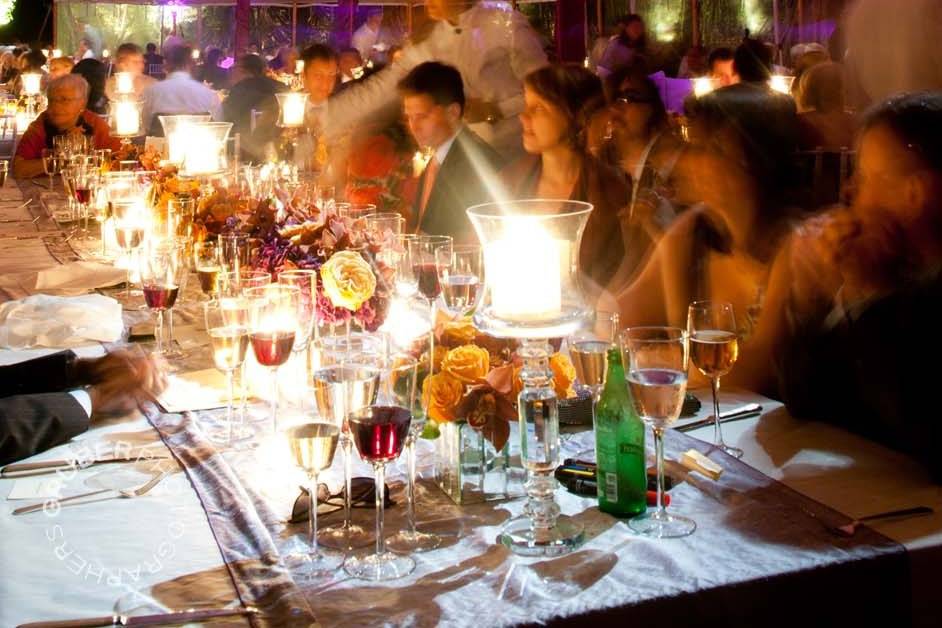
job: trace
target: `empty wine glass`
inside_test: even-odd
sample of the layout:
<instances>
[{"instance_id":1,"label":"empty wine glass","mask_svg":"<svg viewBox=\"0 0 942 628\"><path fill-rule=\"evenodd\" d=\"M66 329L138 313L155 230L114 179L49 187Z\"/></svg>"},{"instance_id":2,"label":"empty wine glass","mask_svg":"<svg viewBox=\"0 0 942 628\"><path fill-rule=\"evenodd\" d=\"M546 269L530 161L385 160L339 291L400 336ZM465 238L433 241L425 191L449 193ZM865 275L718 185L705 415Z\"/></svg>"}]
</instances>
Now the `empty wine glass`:
<instances>
[{"instance_id":1,"label":"empty wine glass","mask_svg":"<svg viewBox=\"0 0 942 628\"><path fill-rule=\"evenodd\" d=\"M409 249L409 259L413 273L416 278L418 291L428 302L432 327L429 334L429 375L434 373L434 331L436 316L436 303L442 289L439 279L438 263L440 258L450 259L453 245L453 237L447 236L420 235L407 241Z\"/></svg>"},{"instance_id":2,"label":"empty wine glass","mask_svg":"<svg viewBox=\"0 0 942 628\"><path fill-rule=\"evenodd\" d=\"M252 435L241 423L237 426L234 419L234 403L235 399L234 374L243 365L249 342L249 300L244 297L229 297L207 302L203 304L206 329L212 343L214 364L227 377L228 399L224 434L220 437L211 433L211 439L230 445L235 441L246 439Z\"/></svg>"},{"instance_id":3,"label":"empty wine glass","mask_svg":"<svg viewBox=\"0 0 942 628\"><path fill-rule=\"evenodd\" d=\"M59 153L53 149L42 149L41 155L44 172L49 177L49 189L53 189L53 178L60 170L60 165Z\"/></svg>"},{"instance_id":4,"label":"empty wine glass","mask_svg":"<svg viewBox=\"0 0 942 628\"><path fill-rule=\"evenodd\" d=\"M374 233L376 238L382 242L394 242L397 237L402 234L405 224L405 220L403 216L396 212L380 212L368 214L365 217L367 228Z\"/></svg>"},{"instance_id":5,"label":"empty wine glass","mask_svg":"<svg viewBox=\"0 0 942 628\"><path fill-rule=\"evenodd\" d=\"M408 556L386 552L384 535L385 465L398 458L408 436L412 414L408 408L397 406L377 406L368 407L351 413L348 420L353 438L361 457L373 464L375 475L376 518L375 533L376 544L374 552L357 553L348 557L344 564L345 571L352 576L366 580L379 581L394 579L407 575L415 569L415 561Z\"/></svg>"},{"instance_id":6,"label":"empty wine glass","mask_svg":"<svg viewBox=\"0 0 942 628\"><path fill-rule=\"evenodd\" d=\"M148 219L142 202L138 200L116 200L111 203L115 222L115 236L117 244L128 255L124 261L126 270L126 284L125 299L129 302L132 296L137 296L141 293L131 290L131 268L140 265L135 263L135 258L140 247L144 240Z\"/></svg>"},{"instance_id":7,"label":"empty wine glass","mask_svg":"<svg viewBox=\"0 0 942 628\"><path fill-rule=\"evenodd\" d=\"M229 272L239 272L243 269L249 267L249 239L247 235L240 233L223 233L218 236L219 255L223 271Z\"/></svg>"},{"instance_id":8,"label":"empty wine glass","mask_svg":"<svg viewBox=\"0 0 942 628\"><path fill-rule=\"evenodd\" d=\"M338 216L352 220L364 219L367 215L376 213L376 206L372 204L360 204L344 202L335 203Z\"/></svg>"},{"instance_id":9,"label":"empty wine glass","mask_svg":"<svg viewBox=\"0 0 942 628\"><path fill-rule=\"evenodd\" d=\"M390 250L392 265L395 271L395 286L397 295L405 299L413 297L418 292L418 280L412 265L409 243L420 236L413 234L402 234L397 239L395 248Z\"/></svg>"},{"instance_id":10,"label":"empty wine glass","mask_svg":"<svg viewBox=\"0 0 942 628\"><path fill-rule=\"evenodd\" d=\"M664 432L679 416L686 391L688 358L688 339L684 330L671 327L637 327L626 329L620 336L621 347L627 382L636 411L643 421L651 426L654 436L657 471L657 504L655 512L642 514L629 520L628 526L640 534L660 538L673 538L687 536L696 529L696 523L688 518L668 513L663 503L664 469Z\"/></svg>"},{"instance_id":11,"label":"empty wine glass","mask_svg":"<svg viewBox=\"0 0 942 628\"><path fill-rule=\"evenodd\" d=\"M688 311L688 329L691 359L698 370L711 380L715 433L714 444L729 454L740 459L744 453L741 449L727 445L723 440L718 398L721 377L730 371L738 357L738 336L733 307L729 302L697 301L690 304Z\"/></svg>"},{"instance_id":12,"label":"empty wine glass","mask_svg":"<svg viewBox=\"0 0 942 628\"><path fill-rule=\"evenodd\" d=\"M156 242L146 248L141 267L141 280L145 302L148 308L157 313L156 340L158 354L166 355L172 351L165 340L164 331L164 313L171 310L177 298L185 269L185 264L181 257L182 250L173 242Z\"/></svg>"},{"instance_id":13,"label":"empty wine glass","mask_svg":"<svg viewBox=\"0 0 942 628\"><path fill-rule=\"evenodd\" d=\"M470 315L476 308L483 291L484 270L481 249L479 245L454 245L450 247L442 246L435 250L436 264L443 303L449 314L459 318Z\"/></svg>"},{"instance_id":14,"label":"empty wine glass","mask_svg":"<svg viewBox=\"0 0 942 628\"><path fill-rule=\"evenodd\" d=\"M332 464L338 442L339 428L332 423L308 422L289 428L286 433L294 461L307 475L310 500L308 523L308 547L302 552L294 552L286 555L286 562L292 570L299 571L308 579L328 575L339 567L343 560L344 554L320 549L318 542L317 507L318 474Z\"/></svg>"},{"instance_id":15,"label":"empty wine glass","mask_svg":"<svg viewBox=\"0 0 942 628\"><path fill-rule=\"evenodd\" d=\"M250 338L257 363L270 369L272 382L270 412L273 431L278 432L277 412L279 392L277 374L278 368L289 359L296 337L298 301L300 297L298 287L275 284L270 284L266 286L246 289L244 293L250 300Z\"/></svg>"}]
</instances>

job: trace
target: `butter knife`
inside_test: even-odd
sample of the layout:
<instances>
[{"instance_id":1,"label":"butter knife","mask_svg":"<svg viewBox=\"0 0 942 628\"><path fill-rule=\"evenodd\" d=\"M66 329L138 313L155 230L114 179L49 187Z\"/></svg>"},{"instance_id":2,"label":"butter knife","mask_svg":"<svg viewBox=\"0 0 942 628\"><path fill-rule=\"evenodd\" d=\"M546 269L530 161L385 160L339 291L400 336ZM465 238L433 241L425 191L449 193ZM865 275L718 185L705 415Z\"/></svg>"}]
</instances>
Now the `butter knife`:
<instances>
[{"instance_id":1,"label":"butter knife","mask_svg":"<svg viewBox=\"0 0 942 628\"><path fill-rule=\"evenodd\" d=\"M251 606L244 608L193 610L139 616L113 615L82 619L44 621L21 624L16 628L91 628L105 626L160 626L177 625L192 622L203 621L215 618L242 615L242 616L255 614L259 611Z\"/></svg>"},{"instance_id":2,"label":"butter knife","mask_svg":"<svg viewBox=\"0 0 942 628\"><path fill-rule=\"evenodd\" d=\"M720 422L723 423L741 420L760 415L762 411L762 406L755 403L751 403L720 414ZM715 423L714 419L711 415L710 417L673 428L679 432L686 432L713 425Z\"/></svg>"},{"instance_id":3,"label":"butter knife","mask_svg":"<svg viewBox=\"0 0 942 628\"><path fill-rule=\"evenodd\" d=\"M18 473L46 470L52 471L73 466L83 468L94 465L102 464L131 462L168 459L170 455L160 454L143 454L139 456L133 456L97 459L80 463L74 460L62 459L49 460L27 463L16 463L7 465L0 469L0 477L8 477Z\"/></svg>"}]
</instances>

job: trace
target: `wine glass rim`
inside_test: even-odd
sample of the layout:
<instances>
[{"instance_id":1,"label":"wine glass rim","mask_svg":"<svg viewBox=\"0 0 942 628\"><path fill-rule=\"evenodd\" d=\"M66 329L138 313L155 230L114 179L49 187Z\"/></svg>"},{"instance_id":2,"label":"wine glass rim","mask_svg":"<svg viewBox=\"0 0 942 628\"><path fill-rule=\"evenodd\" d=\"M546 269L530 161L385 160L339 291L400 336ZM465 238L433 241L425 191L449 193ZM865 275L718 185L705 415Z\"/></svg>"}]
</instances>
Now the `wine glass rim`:
<instances>
[{"instance_id":1,"label":"wine glass rim","mask_svg":"<svg viewBox=\"0 0 942 628\"><path fill-rule=\"evenodd\" d=\"M655 326L635 326L624 329L619 335L621 342L632 341L657 342L675 342L686 339L688 333L684 329L673 326ZM656 337L659 333L662 337Z\"/></svg>"},{"instance_id":2,"label":"wine glass rim","mask_svg":"<svg viewBox=\"0 0 942 628\"><path fill-rule=\"evenodd\" d=\"M558 219L565 216L587 214L593 210L594 206L587 202L562 199L536 198L484 203L468 207L466 213L470 216L489 218L506 217L524 218L535 221L546 221ZM522 209L535 206L544 206L548 204L552 204L571 209L564 211L542 214L518 213L507 210L516 207Z\"/></svg>"},{"instance_id":3,"label":"wine glass rim","mask_svg":"<svg viewBox=\"0 0 942 628\"><path fill-rule=\"evenodd\" d=\"M288 270L283 270L278 273L279 278L286 277L306 277L315 276L319 273L315 270L311 269L292 269Z\"/></svg>"},{"instance_id":4,"label":"wine glass rim","mask_svg":"<svg viewBox=\"0 0 942 628\"><path fill-rule=\"evenodd\" d=\"M692 301L688 307L688 309L724 308L734 309L731 303L727 301L723 301L708 299L698 300Z\"/></svg>"}]
</instances>

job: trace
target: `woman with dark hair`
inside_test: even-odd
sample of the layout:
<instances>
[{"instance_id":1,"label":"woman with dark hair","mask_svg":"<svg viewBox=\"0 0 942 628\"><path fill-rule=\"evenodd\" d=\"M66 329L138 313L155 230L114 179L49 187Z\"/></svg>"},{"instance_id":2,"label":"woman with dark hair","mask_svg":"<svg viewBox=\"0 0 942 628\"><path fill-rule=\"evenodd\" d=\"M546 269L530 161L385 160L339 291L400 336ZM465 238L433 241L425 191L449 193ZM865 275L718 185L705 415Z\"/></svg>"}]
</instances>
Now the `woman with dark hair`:
<instances>
[{"instance_id":1,"label":"woman with dark hair","mask_svg":"<svg viewBox=\"0 0 942 628\"><path fill-rule=\"evenodd\" d=\"M203 64L198 67L195 74L196 80L210 85L212 89L217 90L229 88L229 71L219 66L219 64L223 57L223 50L213 47L208 50Z\"/></svg>"},{"instance_id":2,"label":"woman with dark hair","mask_svg":"<svg viewBox=\"0 0 942 628\"><path fill-rule=\"evenodd\" d=\"M598 65L598 73L603 79L622 68L639 65L643 67L645 55L647 54L647 40L644 21L638 14L631 14L621 20L624 24L624 29L620 35L610 41Z\"/></svg>"},{"instance_id":3,"label":"woman with dark hair","mask_svg":"<svg viewBox=\"0 0 942 628\"><path fill-rule=\"evenodd\" d=\"M108 100L105 94L105 88L108 70L104 64L93 58L81 59L72 69L72 73L80 75L85 79L89 86L87 109L99 115L106 115L108 111Z\"/></svg>"},{"instance_id":4,"label":"woman with dark hair","mask_svg":"<svg viewBox=\"0 0 942 628\"><path fill-rule=\"evenodd\" d=\"M527 155L512 164L503 171L504 183L513 198L546 198L585 201L595 205L583 238L580 256L581 270L602 287L610 280L624 253L620 220L627 198L628 190L623 178L617 170L603 164L586 152L586 132L588 119L604 105L602 86L598 78L583 67L572 65L552 65L530 73L524 80L525 109L520 115L523 131L523 144Z\"/></svg>"}]
</instances>

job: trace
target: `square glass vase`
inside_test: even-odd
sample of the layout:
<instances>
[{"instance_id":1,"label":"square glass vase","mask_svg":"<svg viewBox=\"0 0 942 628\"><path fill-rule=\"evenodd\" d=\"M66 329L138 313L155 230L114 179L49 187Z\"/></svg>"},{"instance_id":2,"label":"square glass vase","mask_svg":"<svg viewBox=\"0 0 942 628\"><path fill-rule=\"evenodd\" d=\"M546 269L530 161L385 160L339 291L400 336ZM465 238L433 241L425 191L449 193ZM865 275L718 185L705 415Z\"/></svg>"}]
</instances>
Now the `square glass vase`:
<instances>
[{"instance_id":1,"label":"square glass vase","mask_svg":"<svg viewBox=\"0 0 942 628\"><path fill-rule=\"evenodd\" d=\"M499 451L476 430L463 420L439 424L439 436L436 441L435 480L439 487L455 504L464 505L506 499L512 496L510 492L512 473L510 465L509 442Z\"/></svg>"}]
</instances>

